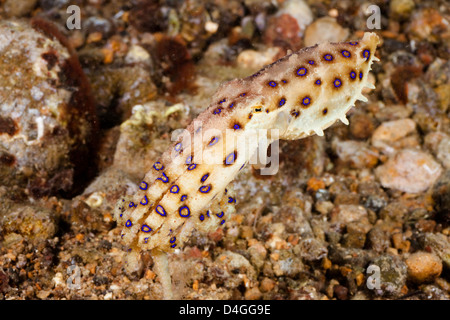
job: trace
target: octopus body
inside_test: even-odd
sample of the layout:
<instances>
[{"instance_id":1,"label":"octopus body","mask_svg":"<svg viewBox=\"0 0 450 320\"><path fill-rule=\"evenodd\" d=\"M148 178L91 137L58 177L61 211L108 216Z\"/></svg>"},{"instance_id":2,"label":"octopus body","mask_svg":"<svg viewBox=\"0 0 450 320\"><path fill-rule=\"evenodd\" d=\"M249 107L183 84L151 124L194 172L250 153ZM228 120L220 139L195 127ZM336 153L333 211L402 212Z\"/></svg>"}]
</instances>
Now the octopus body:
<instances>
[{"instance_id":1,"label":"octopus body","mask_svg":"<svg viewBox=\"0 0 450 320\"><path fill-rule=\"evenodd\" d=\"M260 148L265 148L276 139L300 139L314 134L323 135L323 131L338 120L348 125L346 114L357 100L368 101L362 94L363 87L374 87L367 81L373 60L377 61L375 53L379 39L375 33L366 33L362 40L337 43L324 43L290 54L246 78L233 80L220 86L212 98L210 106L194 120L145 175L137 193L119 200L115 212L115 220L123 227L122 238L132 251L153 250L168 252L180 247L194 229L205 232L212 231L225 223L234 210L235 196L229 184Z\"/></svg>"}]
</instances>

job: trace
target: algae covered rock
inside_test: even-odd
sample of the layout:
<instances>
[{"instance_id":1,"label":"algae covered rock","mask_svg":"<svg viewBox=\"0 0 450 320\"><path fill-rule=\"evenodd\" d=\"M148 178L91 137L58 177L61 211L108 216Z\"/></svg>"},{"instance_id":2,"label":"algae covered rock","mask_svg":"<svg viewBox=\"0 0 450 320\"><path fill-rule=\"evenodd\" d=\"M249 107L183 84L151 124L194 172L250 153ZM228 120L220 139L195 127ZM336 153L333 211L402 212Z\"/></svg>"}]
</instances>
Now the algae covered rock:
<instances>
[{"instance_id":1,"label":"algae covered rock","mask_svg":"<svg viewBox=\"0 0 450 320\"><path fill-rule=\"evenodd\" d=\"M28 187L32 195L39 196L64 191L69 192L88 176L88 171L94 167L92 161L84 161L90 152L95 123L94 104L91 97L89 86L77 59L71 50L65 44L65 39L52 24L41 20L34 20L30 22L19 20L2 20L0 25L0 184L9 186L16 185Z\"/></svg>"}]
</instances>

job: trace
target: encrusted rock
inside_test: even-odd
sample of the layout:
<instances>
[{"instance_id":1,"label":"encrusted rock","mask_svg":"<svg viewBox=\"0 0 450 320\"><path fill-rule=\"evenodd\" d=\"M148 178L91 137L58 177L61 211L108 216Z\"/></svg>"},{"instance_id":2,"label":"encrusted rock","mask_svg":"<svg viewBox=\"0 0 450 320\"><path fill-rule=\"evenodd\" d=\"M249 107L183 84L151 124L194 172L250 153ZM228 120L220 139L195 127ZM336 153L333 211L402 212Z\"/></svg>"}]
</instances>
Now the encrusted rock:
<instances>
[{"instance_id":1,"label":"encrusted rock","mask_svg":"<svg viewBox=\"0 0 450 320\"><path fill-rule=\"evenodd\" d=\"M95 163L84 161L91 151L93 135L96 127L94 105L86 79L75 55L66 45L66 41L50 23L34 19L31 24L24 21L2 20L0 25L0 184L27 186L33 195L40 196L57 192L62 190L67 192L81 187L80 183L87 179L95 167Z\"/></svg>"},{"instance_id":2,"label":"encrusted rock","mask_svg":"<svg viewBox=\"0 0 450 320\"><path fill-rule=\"evenodd\" d=\"M368 266L374 266L379 268L377 274L379 274L379 279L375 279L374 287L371 289L378 295L382 295L399 296L402 294L402 290L406 283L407 277L407 266L400 258L396 256L387 255L383 255L374 259ZM377 289L377 281L379 281L379 286Z\"/></svg>"}]
</instances>

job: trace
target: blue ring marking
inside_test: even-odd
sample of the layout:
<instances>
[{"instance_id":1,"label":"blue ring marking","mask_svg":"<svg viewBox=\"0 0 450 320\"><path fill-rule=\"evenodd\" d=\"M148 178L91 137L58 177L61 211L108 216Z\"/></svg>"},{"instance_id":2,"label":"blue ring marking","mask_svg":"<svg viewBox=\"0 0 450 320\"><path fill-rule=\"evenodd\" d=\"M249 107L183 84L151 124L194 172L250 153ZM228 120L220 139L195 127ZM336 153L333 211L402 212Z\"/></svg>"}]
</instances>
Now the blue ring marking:
<instances>
[{"instance_id":1,"label":"blue ring marking","mask_svg":"<svg viewBox=\"0 0 450 320\"><path fill-rule=\"evenodd\" d=\"M234 102L230 104L229 107L230 109L233 108L235 103Z\"/></svg>"},{"instance_id":2,"label":"blue ring marking","mask_svg":"<svg viewBox=\"0 0 450 320\"><path fill-rule=\"evenodd\" d=\"M219 104L221 104L225 102L226 100L226 98L222 99L220 102L219 100Z\"/></svg>"},{"instance_id":3,"label":"blue ring marking","mask_svg":"<svg viewBox=\"0 0 450 320\"><path fill-rule=\"evenodd\" d=\"M139 187L140 189L144 191L148 189L148 184L144 181L142 181L140 186ZM145 184L145 188L142 187L142 184Z\"/></svg>"},{"instance_id":4,"label":"blue ring marking","mask_svg":"<svg viewBox=\"0 0 450 320\"><path fill-rule=\"evenodd\" d=\"M228 203L234 203L232 202L236 203L236 199L235 199L232 197L228 197Z\"/></svg>"},{"instance_id":5,"label":"blue ring marking","mask_svg":"<svg viewBox=\"0 0 450 320\"><path fill-rule=\"evenodd\" d=\"M307 69L303 67L301 67L297 70L296 74L299 76L305 76L307 73Z\"/></svg>"},{"instance_id":6,"label":"blue ring marking","mask_svg":"<svg viewBox=\"0 0 450 320\"><path fill-rule=\"evenodd\" d=\"M208 186L201 186L199 189L200 192L203 193L209 193L211 189L211 185L206 185Z\"/></svg>"},{"instance_id":7,"label":"blue ring marking","mask_svg":"<svg viewBox=\"0 0 450 320\"><path fill-rule=\"evenodd\" d=\"M206 213L207 217L211 217L210 216L211 211L209 210L207 210Z\"/></svg>"},{"instance_id":8,"label":"blue ring marking","mask_svg":"<svg viewBox=\"0 0 450 320\"><path fill-rule=\"evenodd\" d=\"M125 226L129 228L130 226L131 228L132 224L131 220L127 220Z\"/></svg>"},{"instance_id":9,"label":"blue ring marking","mask_svg":"<svg viewBox=\"0 0 450 320\"><path fill-rule=\"evenodd\" d=\"M229 154L226 158L225 163L226 165L230 165L234 163L236 159L236 152L233 152ZM231 160L230 158L231 156Z\"/></svg>"},{"instance_id":10,"label":"blue ring marking","mask_svg":"<svg viewBox=\"0 0 450 320\"><path fill-rule=\"evenodd\" d=\"M121 234L121 238L125 237L124 236L124 234Z\"/></svg>"},{"instance_id":11,"label":"blue ring marking","mask_svg":"<svg viewBox=\"0 0 450 320\"><path fill-rule=\"evenodd\" d=\"M225 220L222 220L221 223L222 226L225 222Z\"/></svg>"},{"instance_id":12,"label":"blue ring marking","mask_svg":"<svg viewBox=\"0 0 450 320\"><path fill-rule=\"evenodd\" d=\"M129 205L130 209L132 207L137 207L136 203L135 205L134 202L130 202Z\"/></svg>"},{"instance_id":13,"label":"blue ring marking","mask_svg":"<svg viewBox=\"0 0 450 320\"><path fill-rule=\"evenodd\" d=\"M268 81L268 85L272 87L276 87L277 85L278 84L274 81L270 81L269 83Z\"/></svg>"},{"instance_id":14,"label":"blue ring marking","mask_svg":"<svg viewBox=\"0 0 450 320\"><path fill-rule=\"evenodd\" d=\"M124 214L120 214L120 217L124 216L122 215Z\"/></svg>"},{"instance_id":15,"label":"blue ring marking","mask_svg":"<svg viewBox=\"0 0 450 320\"><path fill-rule=\"evenodd\" d=\"M186 164L192 164L192 159L193 159L192 155L189 155L186 159Z\"/></svg>"},{"instance_id":16,"label":"blue ring marking","mask_svg":"<svg viewBox=\"0 0 450 320\"><path fill-rule=\"evenodd\" d=\"M320 85L321 84L321 80L319 79L318 78L315 82L316 85Z\"/></svg>"},{"instance_id":17,"label":"blue ring marking","mask_svg":"<svg viewBox=\"0 0 450 320\"><path fill-rule=\"evenodd\" d=\"M283 79L282 81L283 83L287 83L287 81Z\"/></svg>"},{"instance_id":18,"label":"blue ring marking","mask_svg":"<svg viewBox=\"0 0 450 320\"><path fill-rule=\"evenodd\" d=\"M286 103L286 99L285 98L282 98L281 100L280 98L279 105L281 107Z\"/></svg>"},{"instance_id":19,"label":"blue ring marking","mask_svg":"<svg viewBox=\"0 0 450 320\"><path fill-rule=\"evenodd\" d=\"M163 168L164 170L164 166L160 163L162 162L156 162L153 166L154 169L158 171L162 170Z\"/></svg>"},{"instance_id":20,"label":"blue ring marking","mask_svg":"<svg viewBox=\"0 0 450 320\"><path fill-rule=\"evenodd\" d=\"M299 112L295 110L294 109L291 113L291 115L295 116L293 117L298 117L299 116Z\"/></svg>"},{"instance_id":21,"label":"blue ring marking","mask_svg":"<svg viewBox=\"0 0 450 320\"><path fill-rule=\"evenodd\" d=\"M238 130L242 127L238 124L234 124L233 127L234 130Z\"/></svg>"},{"instance_id":22,"label":"blue ring marking","mask_svg":"<svg viewBox=\"0 0 450 320\"><path fill-rule=\"evenodd\" d=\"M332 61L333 60L333 56L330 54L326 54L322 57L327 61Z\"/></svg>"},{"instance_id":23,"label":"blue ring marking","mask_svg":"<svg viewBox=\"0 0 450 320\"><path fill-rule=\"evenodd\" d=\"M239 95L242 97L246 96L246 93L243 93Z\"/></svg>"},{"instance_id":24,"label":"blue ring marking","mask_svg":"<svg viewBox=\"0 0 450 320\"><path fill-rule=\"evenodd\" d=\"M356 79L356 72L352 71L350 73L350 78L352 79Z\"/></svg>"},{"instance_id":25,"label":"blue ring marking","mask_svg":"<svg viewBox=\"0 0 450 320\"><path fill-rule=\"evenodd\" d=\"M148 238L144 238L144 243L148 243L148 239L150 238L146 237Z\"/></svg>"},{"instance_id":26,"label":"blue ring marking","mask_svg":"<svg viewBox=\"0 0 450 320\"><path fill-rule=\"evenodd\" d=\"M163 177L162 178L160 177L155 180L160 180L165 183L169 182L169 178L167 176L163 171L162 174Z\"/></svg>"},{"instance_id":27,"label":"blue ring marking","mask_svg":"<svg viewBox=\"0 0 450 320\"><path fill-rule=\"evenodd\" d=\"M176 246L176 244L173 244L171 247L171 248L175 248Z\"/></svg>"},{"instance_id":28,"label":"blue ring marking","mask_svg":"<svg viewBox=\"0 0 450 320\"><path fill-rule=\"evenodd\" d=\"M188 166L188 170L190 171L195 169L197 164L191 164Z\"/></svg>"},{"instance_id":29,"label":"blue ring marking","mask_svg":"<svg viewBox=\"0 0 450 320\"><path fill-rule=\"evenodd\" d=\"M336 88L338 88L342 85L342 81L340 79L336 78L333 83Z\"/></svg>"},{"instance_id":30,"label":"blue ring marking","mask_svg":"<svg viewBox=\"0 0 450 320\"><path fill-rule=\"evenodd\" d=\"M367 49L363 51L363 57L367 59L365 60L368 60L370 56L370 51Z\"/></svg>"},{"instance_id":31,"label":"blue ring marking","mask_svg":"<svg viewBox=\"0 0 450 320\"><path fill-rule=\"evenodd\" d=\"M170 188L170 192L174 194L177 194L178 193L180 189L178 185L174 185Z\"/></svg>"},{"instance_id":32,"label":"blue ring marking","mask_svg":"<svg viewBox=\"0 0 450 320\"><path fill-rule=\"evenodd\" d=\"M218 214L215 215L219 218L222 218L224 214L224 213L222 210L220 215Z\"/></svg>"},{"instance_id":33,"label":"blue ring marking","mask_svg":"<svg viewBox=\"0 0 450 320\"><path fill-rule=\"evenodd\" d=\"M172 243L174 243L176 241L176 237L172 237L169 242Z\"/></svg>"},{"instance_id":34,"label":"blue ring marking","mask_svg":"<svg viewBox=\"0 0 450 320\"><path fill-rule=\"evenodd\" d=\"M148 225L144 224L143 224L141 228L141 231L145 233L148 233L152 231L152 230Z\"/></svg>"},{"instance_id":35,"label":"blue ring marking","mask_svg":"<svg viewBox=\"0 0 450 320\"><path fill-rule=\"evenodd\" d=\"M162 216L166 216L166 212L164 208L160 205L158 205L155 209L156 212Z\"/></svg>"},{"instance_id":36,"label":"blue ring marking","mask_svg":"<svg viewBox=\"0 0 450 320\"><path fill-rule=\"evenodd\" d=\"M353 42L349 42L350 45L356 45L359 43L355 41Z\"/></svg>"},{"instance_id":37,"label":"blue ring marking","mask_svg":"<svg viewBox=\"0 0 450 320\"><path fill-rule=\"evenodd\" d=\"M315 61L314 63L314 60L310 60L307 62L311 65L314 65Z\"/></svg>"},{"instance_id":38,"label":"blue ring marking","mask_svg":"<svg viewBox=\"0 0 450 320\"><path fill-rule=\"evenodd\" d=\"M176 144L174 148L175 150L175 151L179 152L177 151L181 151L182 145L181 141L180 143Z\"/></svg>"},{"instance_id":39,"label":"blue ring marking","mask_svg":"<svg viewBox=\"0 0 450 320\"><path fill-rule=\"evenodd\" d=\"M180 199L181 201L185 201L187 199L187 195L182 195Z\"/></svg>"},{"instance_id":40,"label":"blue ring marking","mask_svg":"<svg viewBox=\"0 0 450 320\"><path fill-rule=\"evenodd\" d=\"M145 203L144 202L143 204L141 199L140 204L145 206L146 205L148 204L148 199L146 195L144 195Z\"/></svg>"},{"instance_id":41,"label":"blue ring marking","mask_svg":"<svg viewBox=\"0 0 450 320\"><path fill-rule=\"evenodd\" d=\"M219 107L217 108L213 111L213 114L220 114L222 109L222 108Z\"/></svg>"},{"instance_id":42,"label":"blue ring marking","mask_svg":"<svg viewBox=\"0 0 450 320\"><path fill-rule=\"evenodd\" d=\"M202 213L199 217L200 221L203 221L205 218L203 214Z\"/></svg>"},{"instance_id":43,"label":"blue ring marking","mask_svg":"<svg viewBox=\"0 0 450 320\"><path fill-rule=\"evenodd\" d=\"M126 251L131 252L133 250L130 248Z\"/></svg>"},{"instance_id":44,"label":"blue ring marking","mask_svg":"<svg viewBox=\"0 0 450 320\"><path fill-rule=\"evenodd\" d=\"M183 206L179 208L179 214L180 216L185 218L190 216L190 210L188 206ZM183 214L181 213L185 210L187 210L187 214Z\"/></svg>"},{"instance_id":45,"label":"blue ring marking","mask_svg":"<svg viewBox=\"0 0 450 320\"><path fill-rule=\"evenodd\" d=\"M363 74L361 70L359 74L359 79L362 79L363 78Z\"/></svg>"},{"instance_id":46,"label":"blue ring marking","mask_svg":"<svg viewBox=\"0 0 450 320\"><path fill-rule=\"evenodd\" d=\"M341 53L345 58L347 58L351 57L351 53L350 52L346 50L342 50Z\"/></svg>"},{"instance_id":47,"label":"blue ring marking","mask_svg":"<svg viewBox=\"0 0 450 320\"><path fill-rule=\"evenodd\" d=\"M308 106L309 105L311 101L310 97L306 96L308 97L304 97L302 100L302 104L305 106Z\"/></svg>"},{"instance_id":48,"label":"blue ring marking","mask_svg":"<svg viewBox=\"0 0 450 320\"><path fill-rule=\"evenodd\" d=\"M219 138L217 137L213 137L209 143L208 146L212 146L216 144L219 140Z\"/></svg>"},{"instance_id":49,"label":"blue ring marking","mask_svg":"<svg viewBox=\"0 0 450 320\"><path fill-rule=\"evenodd\" d=\"M201 179L201 182L207 181L205 180L209 177L209 173L208 173L204 175L203 175Z\"/></svg>"}]
</instances>

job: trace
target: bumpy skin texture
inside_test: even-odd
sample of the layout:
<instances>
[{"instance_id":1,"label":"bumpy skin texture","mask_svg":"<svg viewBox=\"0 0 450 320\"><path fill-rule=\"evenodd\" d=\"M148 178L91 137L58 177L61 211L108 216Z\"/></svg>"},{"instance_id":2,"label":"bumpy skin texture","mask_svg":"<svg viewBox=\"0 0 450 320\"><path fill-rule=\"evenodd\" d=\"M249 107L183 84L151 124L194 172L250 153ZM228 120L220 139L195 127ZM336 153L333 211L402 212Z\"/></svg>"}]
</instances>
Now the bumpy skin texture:
<instances>
[{"instance_id":1,"label":"bumpy skin texture","mask_svg":"<svg viewBox=\"0 0 450 320\"><path fill-rule=\"evenodd\" d=\"M123 228L122 239L135 251L154 249L167 252L181 246L194 228L205 232L214 230L225 222L234 209L235 198L232 191L228 185L262 145L267 145L276 139L299 139L314 134L323 135L323 131L339 119L347 125L346 113L357 100L368 101L361 93L364 87L374 87L368 83L368 76L373 60L379 60L374 56L379 39L375 33L366 33L361 41L337 43L326 43L303 49L279 60L247 78L234 80L221 85L213 97L211 105L191 123L185 131L145 176L138 192L119 201L116 207L115 218Z\"/></svg>"}]
</instances>

